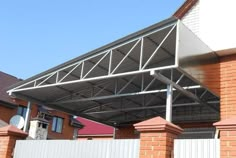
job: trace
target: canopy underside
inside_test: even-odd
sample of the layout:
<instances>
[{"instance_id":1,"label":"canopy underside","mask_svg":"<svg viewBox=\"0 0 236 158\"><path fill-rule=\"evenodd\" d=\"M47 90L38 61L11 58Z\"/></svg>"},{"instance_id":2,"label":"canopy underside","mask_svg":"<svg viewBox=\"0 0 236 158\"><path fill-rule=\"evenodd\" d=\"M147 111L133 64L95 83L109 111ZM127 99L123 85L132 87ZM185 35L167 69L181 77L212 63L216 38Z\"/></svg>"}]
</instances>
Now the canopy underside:
<instances>
[{"instance_id":1,"label":"canopy underside","mask_svg":"<svg viewBox=\"0 0 236 158\"><path fill-rule=\"evenodd\" d=\"M18 84L8 91L13 96L29 100L59 110L75 115L80 116L113 126L120 126L130 124L156 116L160 116L165 118L166 108L166 100L167 86L172 84L173 88L172 102L173 106L173 122L204 122L215 121L219 119L219 97L202 85L200 80L193 74L197 74L198 69L193 69L197 72L187 72L189 67L193 70L191 63L186 64L186 59L190 57L193 52L199 51L199 56L202 56L203 50L209 53L209 51L205 45L197 40L194 41L196 46L190 47L195 51L184 50L186 42L180 40L185 31L193 38L180 22L175 19L169 19L140 31L80 57L33 77ZM181 64L183 60L185 63L182 68ZM198 55L194 54L197 60ZM188 44L185 48L189 49ZM208 55L206 59L210 59ZM193 65L196 66L196 61Z\"/></svg>"}]
</instances>

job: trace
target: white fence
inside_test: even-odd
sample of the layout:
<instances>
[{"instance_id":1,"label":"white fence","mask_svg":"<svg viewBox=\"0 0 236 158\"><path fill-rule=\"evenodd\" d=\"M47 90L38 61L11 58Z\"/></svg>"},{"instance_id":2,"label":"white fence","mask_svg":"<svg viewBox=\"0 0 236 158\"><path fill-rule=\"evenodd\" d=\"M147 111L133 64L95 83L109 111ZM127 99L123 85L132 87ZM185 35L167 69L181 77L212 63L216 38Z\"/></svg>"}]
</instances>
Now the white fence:
<instances>
[{"instance_id":1,"label":"white fence","mask_svg":"<svg viewBox=\"0 0 236 158\"><path fill-rule=\"evenodd\" d=\"M220 158L220 140L218 139L178 139L174 140L174 158Z\"/></svg>"},{"instance_id":2,"label":"white fence","mask_svg":"<svg viewBox=\"0 0 236 158\"><path fill-rule=\"evenodd\" d=\"M72 140L21 140L16 142L14 154L14 158L139 158L139 152L140 140L136 139L130 139L128 140L86 140L84 141ZM219 139L175 139L174 142L174 158L220 158L220 143Z\"/></svg>"},{"instance_id":3,"label":"white fence","mask_svg":"<svg viewBox=\"0 0 236 158\"><path fill-rule=\"evenodd\" d=\"M14 154L14 158L139 158L139 147L140 141L137 139L128 140L90 140L88 141L68 140L21 140L16 142Z\"/></svg>"}]
</instances>

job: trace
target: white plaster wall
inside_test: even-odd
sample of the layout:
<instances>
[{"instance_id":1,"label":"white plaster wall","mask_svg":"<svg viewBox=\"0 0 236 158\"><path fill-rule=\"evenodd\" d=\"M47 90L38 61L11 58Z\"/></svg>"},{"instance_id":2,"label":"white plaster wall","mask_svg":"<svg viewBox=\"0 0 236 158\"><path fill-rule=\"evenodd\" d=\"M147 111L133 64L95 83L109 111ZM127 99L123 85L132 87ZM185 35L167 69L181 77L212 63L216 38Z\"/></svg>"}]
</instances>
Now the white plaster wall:
<instances>
[{"instance_id":1,"label":"white plaster wall","mask_svg":"<svg viewBox=\"0 0 236 158\"><path fill-rule=\"evenodd\" d=\"M212 49L216 51L218 50L222 50L227 49L236 48L236 0L199 0L199 2L184 16L182 20L185 25L189 27L192 31L200 37L202 41L203 41Z\"/></svg>"}]
</instances>

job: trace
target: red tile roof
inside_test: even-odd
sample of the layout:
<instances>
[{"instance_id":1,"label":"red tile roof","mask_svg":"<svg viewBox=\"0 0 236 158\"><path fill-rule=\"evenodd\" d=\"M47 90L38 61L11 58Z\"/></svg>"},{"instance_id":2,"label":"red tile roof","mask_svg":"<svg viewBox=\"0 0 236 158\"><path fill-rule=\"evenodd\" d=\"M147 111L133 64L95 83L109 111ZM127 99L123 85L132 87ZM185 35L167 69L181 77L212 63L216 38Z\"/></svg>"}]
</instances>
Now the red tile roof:
<instances>
[{"instance_id":1,"label":"red tile roof","mask_svg":"<svg viewBox=\"0 0 236 158\"><path fill-rule=\"evenodd\" d=\"M84 126L82 129L78 130L78 135L111 135L113 134L114 128L110 126L109 126L99 123L89 120L88 120L84 118L78 117L77 120L81 122Z\"/></svg>"},{"instance_id":2,"label":"red tile roof","mask_svg":"<svg viewBox=\"0 0 236 158\"><path fill-rule=\"evenodd\" d=\"M0 72L0 101L7 102L5 103L15 104L12 99L6 92L8 90L7 88L16 83L20 81L21 81L21 80L15 77L5 73L1 71Z\"/></svg>"}]
</instances>

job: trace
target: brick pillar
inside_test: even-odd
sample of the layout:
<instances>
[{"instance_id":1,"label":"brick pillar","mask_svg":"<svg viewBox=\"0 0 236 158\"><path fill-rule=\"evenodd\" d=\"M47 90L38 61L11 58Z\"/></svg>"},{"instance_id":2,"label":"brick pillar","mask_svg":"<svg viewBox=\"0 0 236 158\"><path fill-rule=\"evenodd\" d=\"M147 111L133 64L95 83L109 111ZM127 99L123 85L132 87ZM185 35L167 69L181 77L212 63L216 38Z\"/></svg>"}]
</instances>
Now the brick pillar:
<instances>
[{"instance_id":1,"label":"brick pillar","mask_svg":"<svg viewBox=\"0 0 236 158\"><path fill-rule=\"evenodd\" d=\"M236 116L236 92L235 94L236 86L236 55L234 54L235 55L231 55L223 57L220 58L220 101L220 116L221 120L223 120L231 118L235 116Z\"/></svg>"},{"instance_id":2,"label":"brick pillar","mask_svg":"<svg viewBox=\"0 0 236 158\"><path fill-rule=\"evenodd\" d=\"M220 134L220 152L221 158L235 158L236 156L236 117L235 117L233 118L232 118L220 121L216 123L214 123L214 127L215 125L218 130L219 128Z\"/></svg>"},{"instance_id":3,"label":"brick pillar","mask_svg":"<svg viewBox=\"0 0 236 158\"><path fill-rule=\"evenodd\" d=\"M137 129L140 133L140 158L171 158L172 152L173 152L174 140L179 134L181 134L183 130L179 127L171 123L160 117L156 117L136 124L134 124L136 130Z\"/></svg>"},{"instance_id":4,"label":"brick pillar","mask_svg":"<svg viewBox=\"0 0 236 158\"><path fill-rule=\"evenodd\" d=\"M0 128L0 158L12 158L13 152L15 145L16 140L26 139L24 138L26 138L28 134L11 125L10 125Z\"/></svg>"}]
</instances>

